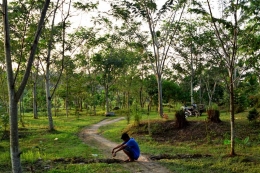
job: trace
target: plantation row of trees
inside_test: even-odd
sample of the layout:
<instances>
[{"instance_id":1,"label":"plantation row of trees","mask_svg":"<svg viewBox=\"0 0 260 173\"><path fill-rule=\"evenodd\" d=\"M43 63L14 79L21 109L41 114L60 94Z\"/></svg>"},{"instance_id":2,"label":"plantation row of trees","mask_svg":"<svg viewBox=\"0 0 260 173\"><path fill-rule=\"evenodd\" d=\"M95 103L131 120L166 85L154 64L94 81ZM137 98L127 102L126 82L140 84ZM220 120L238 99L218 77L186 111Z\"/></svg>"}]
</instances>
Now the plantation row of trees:
<instances>
[{"instance_id":1,"label":"plantation row of trees","mask_svg":"<svg viewBox=\"0 0 260 173\"><path fill-rule=\"evenodd\" d=\"M21 172L20 155L18 137L18 110L19 102L24 111L32 111L37 120L39 110L46 111L49 123L49 130L54 130L54 123L52 117L52 108L66 108L68 117L68 108L73 107L79 110L84 107L90 107L94 112L97 105L103 106L106 113L114 106L128 109L133 102L142 106L154 104L158 105L158 115L163 116L163 103L173 104L178 102L203 103L210 106L213 102L226 107L230 110L231 134L231 155L234 155L234 114L251 106L258 106L260 97L259 86L259 47L260 43L259 26L259 2L254 0L240 1L222 1L217 4L211 4L208 0L192 1L181 0L177 1L168 0L163 2L141 0L125 1L110 1L111 9L104 13L98 10L98 3L91 1L87 2L67 0L58 0L54 2L47 0L34 1L28 0L11 1L3 0L1 4L2 21L0 43L0 80L2 88L0 92L0 101L1 111L9 114L10 124L10 143L13 172ZM73 20L72 21L73 11L85 13L87 19L90 11L98 13L87 26L72 28Z\"/></svg>"}]
</instances>

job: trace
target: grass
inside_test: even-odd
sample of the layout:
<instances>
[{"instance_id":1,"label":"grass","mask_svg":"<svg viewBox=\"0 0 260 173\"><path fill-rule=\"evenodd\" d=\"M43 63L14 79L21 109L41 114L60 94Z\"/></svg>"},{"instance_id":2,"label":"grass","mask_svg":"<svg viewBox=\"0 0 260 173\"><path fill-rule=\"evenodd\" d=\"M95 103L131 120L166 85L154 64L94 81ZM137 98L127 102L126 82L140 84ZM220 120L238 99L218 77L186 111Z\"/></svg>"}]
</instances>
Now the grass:
<instances>
[{"instance_id":1,"label":"grass","mask_svg":"<svg viewBox=\"0 0 260 173\"><path fill-rule=\"evenodd\" d=\"M95 157L104 158L104 157L97 148L90 147L83 143L78 137L78 133L82 128L98 122L105 118L104 116L91 116L81 115L80 117L72 116L66 117L65 114L60 113L59 117L53 117L54 127L55 125L55 131L51 132L48 131L48 120L46 116L40 116L39 119L33 119L31 114L26 114L23 118L25 127L19 126L20 146L20 150L22 151L21 158L22 166L25 172L37 172L56 173L75 172L79 173L96 172L97 168L101 172L112 173L117 171L115 170L120 170L120 172L124 172L122 166L118 164L113 164L113 166L104 163L82 164L71 164L53 163L53 160L61 158L74 158L95 159ZM9 148L9 138L4 140L0 141L0 173L10 172L11 168Z\"/></svg>"},{"instance_id":2,"label":"grass","mask_svg":"<svg viewBox=\"0 0 260 173\"><path fill-rule=\"evenodd\" d=\"M155 141L153 137L148 135L147 130L145 135L143 131L143 126L135 126L133 120L132 120L130 125L125 121L121 121L114 124L101 127L100 133L107 138L116 142L120 142L120 134L124 131L128 131L132 137L136 138L143 154L152 155L168 154L175 155L190 155L194 154L211 155L211 157L205 157L193 159L194 158L172 159L163 159L159 162L174 172L195 173L205 172L214 173L242 173L246 172L255 173L260 173L260 159L259 155L260 151L259 144L260 144L259 125L255 127L253 124L249 123L246 117L248 112L236 114L235 119L235 131L239 134L237 138L239 138L236 143L235 147L235 151L238 155L234 157L229 157L228 155L230 151L230 145L225 145L224 141L230 139L230 131L226 132L221 138L215 138L215 131L210 131L208 135L210 137L205 136L205 139L198 139L197 141L195 136L194 139L183 141L177 141L173 142L165 141ZM205 122L206 116L205 114L200 117L189 117L187 121L198 121ZM229 116L226 112L221 114L220 119L228 124L229 124ZM153 133L157 133L158 131L162 127L155 123L151 127ZM162 121L155 112L150 117L151 120ZM173 114L168 117L173 120ZM144 116L142 120L144 121L148 118ZM203 129L196 129L199 130L207 130L204 126ZM175 131L172 131L172 135L174 136Z\"/></svg>"},{"instance_id":3,"label":"grass","mask_svg":"<svg viewBox=\"0 0 260 173\"><path fill-rule=\"evenodd\" d=\"M241 143L236 143L235 150L238 155L234 157L228 157L230 146L224 144L224 140L230 138L229 130L220 138L216 138L216 132L212 131L208 132L206 137L197 139L194 135L191 140L181 141L156 140L154 135L163 134L163 128L155 122L167 122L174 119L174 113L168 113L170 120L163 120L154 112L147 116L146 114L142 114L140 123L148 123L148 117L151 123L152 136L145 131L145 126L138 126L134 120L134 116L130 117L129 125L127 120L123 120L111 125L104 126L99 129L100 134L114 142L121 143L121 135L123 131L128 131L132 137L136 138L140 146L142 153L148 155L158 155L162 154L181 155L194 154L211 155L211 157L170 159L163 159L158 161L173 172L188 173L198 173L202 172L209 173L243 173L245 172L256 173L260 172L260 158L259 156L260 150L259 146L260 142L259 127L249 123L246 118L247 112L236 115L235 128ZM101 173L128 172L119 164L94 163L90 164L54 162L56 159L81 158L87 159L104 158L98 147L90 147L83 143L78 137L78 133L82 128L98 122L105 118L104 116L92 116L80 115L80 117L74 116L66 117L64 112L60 112L57 117L53 117L54 124L56 129L53 133L48 131L48 120L46 116L40 116L39 119L33 119L31 114L27 114L22 118L26 127L19 127L20 143L20 148L22 152L21 159L24 172L69 173L73 172L82 173L87 173L97 172ZM0 173L10 172L11 168L9 149L9 139L0 141ZM205 122L206 114L199 117L189 117L187 121L196 121ZM229 114L222 113L220 119L228 124L229 120ZM206 131L205 125L199 130ZM244 143L242 141L249 137L248 141ZM175 130L168 134L174 135Z\"/></svg>"}]
</instances>

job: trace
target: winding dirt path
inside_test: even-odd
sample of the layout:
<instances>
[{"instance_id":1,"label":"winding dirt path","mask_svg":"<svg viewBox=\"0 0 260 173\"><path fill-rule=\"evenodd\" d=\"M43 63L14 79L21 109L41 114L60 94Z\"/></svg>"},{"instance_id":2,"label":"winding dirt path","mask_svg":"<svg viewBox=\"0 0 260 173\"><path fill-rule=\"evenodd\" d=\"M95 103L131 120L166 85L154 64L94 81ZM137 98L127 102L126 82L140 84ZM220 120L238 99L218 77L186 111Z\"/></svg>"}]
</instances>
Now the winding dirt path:
<instances>
[{"instance_id":1,"label":"winding dirt path","mask_svg":"<svg viewBox=\"0 0 260 173\"><path fill-rule=\"evenodd\" d=\"M112 158L111 152L114 147L118 145L118 144L108 140L98 134L98 130L100 126L103 126L109 124L125 119L125 118L121 117L116 119L110 120L112 119L106 119L90 127L86 128L85 128L81 131L79 135L82 140L88 145L92 147L97 148L102 151L105 157L110 158ZM156 162L151 160L146 156L142 154L141 154L138 160L134 162L122 163L123 166L131 172L134 173L170 173L172 172L163 167L159 164ZM122 152L118 152L116 158L117 159L125 160L127 159L126 155Z\"/></svg>"}]
</instances>

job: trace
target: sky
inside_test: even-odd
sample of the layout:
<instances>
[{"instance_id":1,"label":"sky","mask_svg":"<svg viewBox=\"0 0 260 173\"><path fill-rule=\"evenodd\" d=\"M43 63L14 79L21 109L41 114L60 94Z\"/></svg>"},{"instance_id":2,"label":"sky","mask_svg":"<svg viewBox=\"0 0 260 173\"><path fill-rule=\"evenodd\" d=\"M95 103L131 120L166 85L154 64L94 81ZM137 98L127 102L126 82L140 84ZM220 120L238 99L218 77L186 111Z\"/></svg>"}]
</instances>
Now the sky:
<instances>
[{"instance_id":1,"label":"sky","mask_svg":"<svg viewBox=\"0 0 260 173\"><path fill-rule=\"evenodd\" d=\"M85 27L91 26L91 18L92 16L96 16L98 15L98 11L105 12L109 10L110 8L110 4L104 0L92 0L93 3L98 1L99 3L98 9L91 12L86 12L78 11L72 8L71 15L73 15L74 16L70 18L70 20L72 23L72 30L77 28L80 26L87 26ZM215 17L217 17L221 14L219 12L221 9L218 4L219 3L223 1L224 0L210 0L210 2L212 6L213 13ZM156 2L158 6L159 9L167 0L156 0ZM87 0L81 0L79 1L83 3L84 1L86 2ZM206 5L205 0L204 5ZM78 0L74 0L76 1Z\"/></svg>"},{"instance_id":2,"label":"sky","mask_svg":"<svg viewBox=\"0 0 260 173\"><path fill-rule=\"evenodd\" d=\"M97 11L105 12L109 11L110 7L110 4L104 0L95 0L99 2L99 5L97 10L91 12L84 12L74 11L75 9L72 11L72 14L75 15L71 18L73 23L72 27L75 28L79 27L80 26L89 26L91 17L93 16L97 16L98 14L98 12ZM156 0L157 3L159 7L160 7L168 0ZM96 1L91 1L94 2Z\"/></svg>"}]
</instances>

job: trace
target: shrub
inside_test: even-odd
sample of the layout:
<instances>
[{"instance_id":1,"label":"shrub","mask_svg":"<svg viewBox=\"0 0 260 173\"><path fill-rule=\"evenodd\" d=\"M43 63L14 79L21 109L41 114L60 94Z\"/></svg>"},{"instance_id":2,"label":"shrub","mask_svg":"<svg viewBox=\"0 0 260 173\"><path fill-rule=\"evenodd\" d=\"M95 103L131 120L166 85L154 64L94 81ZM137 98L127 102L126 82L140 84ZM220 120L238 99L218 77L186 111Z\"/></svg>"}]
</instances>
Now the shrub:
<instances>
[{"instance_id":1,"label":"shrub","mask_svg":"<svg viewBox=\"0 0 260 173\"><path fill-rule=\"evenodd\" d=\"M0 115L0 129L3 129L3 132L1 136L2 136L0 139L5 139L8 135L7 131L9 123L9 116L6 114L2 114L4 115Z\"/></svg>"},{"instance_id":2,"label":"shrub","mask_svg":"<svg viewBox=\"0 0 260 173\"><path fill-rule=\"evenodd\" d=\"M255 109L257 108L253 108L253 109L249 111L247 118L249 121L256 121L256 120L259 116L259 112Z\"/></svg>"},{"instance_id":3,"label":"shrub","mask_svg":"<svg viewBox=\"0 0 260 173\"><path fill-rule=\"evenodd\" d=\"M212 103L212 104L208 106L207 110L219 110L219 108L218 104L214 103Z\"/></svg>"},{"instance_id":4,"label":"shrub","mask_svg":"<svg viewBox=\"0 0 260 173\"><path fill-rule=\"evenodd\" d=\"M250 106L259 108L260 106L260 94L255 94L257 95L253 95L249 96L249 102Z\"/></svg>"},{"instance_id":5,"label":"shrub","mask_svg":"<svg viewBox=\"0 0 260 173\"><path fill-rule=\"evenodd\" d=\"M237 104L236 106L235 104L235 108L234 112L236 113L240 113L245 111L245 107L243 105Z\"/></svg>"}]
</instances>

